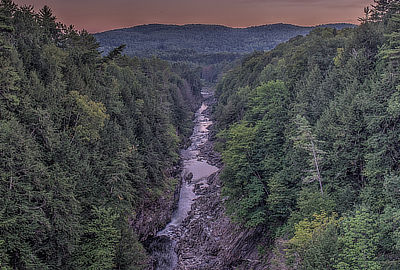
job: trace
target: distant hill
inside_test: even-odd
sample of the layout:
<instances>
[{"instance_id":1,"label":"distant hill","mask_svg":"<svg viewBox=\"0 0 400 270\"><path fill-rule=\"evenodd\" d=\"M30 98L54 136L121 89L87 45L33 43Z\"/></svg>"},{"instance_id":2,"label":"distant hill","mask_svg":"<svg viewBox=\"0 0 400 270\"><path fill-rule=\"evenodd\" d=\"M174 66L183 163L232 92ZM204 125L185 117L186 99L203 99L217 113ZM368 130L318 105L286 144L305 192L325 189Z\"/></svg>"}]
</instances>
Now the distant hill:
<instances>
[{"instance_id":1,"label":"distant hill","mask_svg":"<svg viewBox=\"0 0 400 270\"><path fill-rule=\"evenodd\" d=\"M163 59L175 61L181 61L186 60L194 62L217 63L223 60L233 60L239 56L255 51L265 51L273 49L275 46L292 38L298 35L306 35L313 29L317 27L329 27L339 29L354 27L354 25L346 23L322 25L311 27L306 27L279 23L281 24L274 24L244 28L234 28L218 25L191 24L182 26L157 24L142 25L129 28L119 29L95 34L103 52L107 53L122 44L126 44L125 53L132 56L149 56L156 55Z\"/></svg>"}]
</instances>

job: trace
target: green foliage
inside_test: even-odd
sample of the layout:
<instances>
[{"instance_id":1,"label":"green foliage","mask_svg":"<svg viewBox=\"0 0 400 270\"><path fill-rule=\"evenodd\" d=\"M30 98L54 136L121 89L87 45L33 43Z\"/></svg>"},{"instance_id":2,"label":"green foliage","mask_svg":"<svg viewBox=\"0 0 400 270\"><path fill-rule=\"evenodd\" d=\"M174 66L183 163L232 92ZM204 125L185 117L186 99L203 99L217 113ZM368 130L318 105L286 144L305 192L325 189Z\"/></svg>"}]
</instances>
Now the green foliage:
<instances>
[{"instance_id":1,"label":"green foliage","mask_svg":"<svg viewBox=\"0 0 400 270\"><path fill-rule=\"evenodd\" d=\"M375 216L364 209L356 211L354 215L338 219L336 213L328 217L324 211L319 214L313 214L312 219L305 219L296 224L294 236L290 240L290 252L295 252L301 257L301 269L381 269L381 265L376 257L380 235L378 231L378 223Z\"/></svg>"},{"instance_id":2,"label":"green foliage","mask_svg":"<svg viewBox=\"0 0 400 270\"><path fill-rule=\"evenodd\" d=\"M252 109L247 113L239 124L231 126L226 135L227 142L222 154L225 165L221 178L225 180L224 187L224 194L228 196L227 208L230 213L238 217L238 221L244 222L248 226L256 226L265 223L267 219L267 209L266 201L271 187L272 193L271 202L281 200L279 196L282 179L277 175L273 176L282 169L280 162L283 145L284 127L277 124L286 119L288 93L283 81L272 81L258 87L251 92L249 103ZM275 209L271 209L272 214Z\"/></svg>"},{"instance_id":3,"label":"green foliage","mask_svg":"<svg viewBox=\"0 0 400 270\"><path fill-rule=\"evenodd\" d=\"M76 269L88 269L92 270L97 269L113 269L115 266L116 249L121 237L119 230L114 225L118 217L118 215L112 213L112 209L108 208L92 208L91 215L88 224L85 224L85 227L78 250L76 251L77 255L76 262Z\"/></svg>"},{"instance_id":4,"label":"green foliage","mask_svg":"<svg viewBox=\"0 0 400 270\"><path fill-rule=\"evenodd\" d=\"M105 59L107 60L105 61L113 60L117 57L122 55L123 50L126 48L126 45L124 44L114 49L109 53Z\"/></svg>"},{"instance_id":5,"label":"green foliage","mask_svg":"<svg viewBox=\"0 0 400 270\"><path fill-rule=\"evenodd\" d=\"M41 191L47 184L46 174L44 165L40 160L41 157L38 146L30 137L29 134L21 124L14 120L9 121L1 120L0 124L1 174L1 219L0 223L1 229L1 239L7 243L5 250L10 264L5 266L21 268L43 269L47 269L44 258L41 258L41 253L49 251L47 247L40 244L46 242L50 232L49 228L50 222L43 210L51 205L47 205L48 190Z\"/></svg>"},{"instance_id":6,"label":"green foliage","mask_svg":"<svg viewBox=\"0 0 400 270\"><path fill-rule=\"evenodd\" d=\"M121 231L121 238L119 243L117 247L116 266L117 269L135 270L144 269L148 268L148 260L147 256L146 251L140 243L137 238L137 237L133 231L133 229L129 228L128 224L124 223L122 225L123 227Z\"/></svg>"},{"instance_id":7,"label":"green foliage","mask_svg":"<svg viewBox=\"0 0 400 270\"><path fill-rule=\"evenodd\" d=\"M321 212L321 214L313 214L311 220L305 219L301 221L295 225L295 232L294 237L290 240L290 244L299 249L304 249L309 246L314 234L320 233L324 230L330 225L338 226L337 216L334 215L329 218L325 212Z\"/></svg>"},{"instance_id":8,"label":"green foliage","mask_svg":"<svg viewBox=\"0 0 400 270\"><path fill-rule=\"evenodd\" d=\"M106 113L106 109L103 103L91 101L88 96L84 96L80 95L78 91L71 91L67 97L67 106L71 111L67 123L73 130L72 134L73 138L76 136L84 141L91 141L96 140L100 138L100 133L101 129L105 126L105 121L110 117Z\"/></svg>"},{"instance_id":9,"label":"green foliage","mask_svg":"<svg viewBox=\"0 0 400 270\"><path fill-rule=\"evenodd\" d=\"M299 192L299 196L297 202L298 211L293 213L294 216L298 215L299 217L304 218L311 216L314 213L324 212L329 214L335 211L336 205L332 198L327 194L322 195L321 193L312 188L304 188Z\"/></svg>"},{"instance_id":10,"label":"green foliage","mask_svg":"<svg viewBox=\"0 0 400 270\"><path fill-rule=\"evenodd\" d=\"M400 15L398 14L393 14L389 21L389 27L394 30L392 31L385 36L388 40L388 42L384 45L386 46L382 49L383 59L387 59L393 66L397 67L399 66L400 54L400 33L399 29L400 25ZM400 10L400 6L398 4L397 9Z\"/></svg>"},{"instance_id":11,"label":"green foliage","mask_svg":"<svg viewBox=\"0 0 400 270\"><path fill-rule=\"evenodd\" d=\"M197 106L201 87L199 70L182 64L181 70L159 59L134 59L121 55L122 46L109 57L102 58L95 38L85 31L77 31L58 22L49 7L44 7L36 14L31 6L19 7L8 0L1 0L0 6L0 269L145 269L149 263L148 257L133 228L134 214L150 200L156 200L158 196L166 196L177 185L170 168L178 163L178 151L191 128L193 111Z\"/></svg>"},{"instance_id":12,"label":"green foliage","mask_svg":"<svg viewBox=\"0 0 400 270\"><path fill-rule=\"evenodd\" d=\"M384 185L384 194L390 203L392 205L400 208L400 189L398 188L400 185L400 177L395 175L389 175L391 176L386 176L384 182L383 187Z\"/></svg>"},{"instance_id":13,"label":"green foliage","mask_svg":"<svg viewBox=\"0 0 400 270\"><path fill-rule=\"evenodd\" d=\"M308 169L306 177L302 181L308 184L317 180L319 183L321 195L324 195L320 169L322 160L321 156L325 153L317 148L317 143L316 136L312 132L311 128L306 118L299 115L297 115L294 121L297 127L297 136L293 137L294 147L299 148L304 150L308 153L309 157L309 166L313 169Z\"/></svg>"},{"instance_id":14,"label":"green foliage","mask_svg":"<svg viewBox=\"0 0 400 270\"><path fill-rule=\"evenodd\" d=\"M380 216L378 221L379 223L379 227L380 237L378 245L380 252L388 254L392 254L390 261L391 261L397 257L392 255L394 254L398 256L400 252L400 213L399 209L392 206L387 206L384 211ZM394 263L398 266L400 265L399 261Z\"/></svg>"},{"instance_id":15,"label":"green foliage","mask_svg":"<svg viewBox=\"0 0 400 270\"><path fill-rule=\"evenodd\" d=\"M178 163L178 149L190 132L193 112L201 90L200 69L181 63L169 64L155 57L148 59L130 58L122 55L123 46L114 43L108 57L101 57L97 40L90 34L58 23L50 8L44 7L37 13L29 6L19 7L8 0L1 0L0 7L0 269L146 269L148 262L146 252L131 227L133 214L142 205L171 190L176 183L170 169ZM398 1L376 1L360 27L338 31L327 28L314 29L305 37L296 37L268 52L257 52L247 56L227 73L217 86L216 127L225 167L221 175L227 210L235 220L249 227L265 227L273 234L282 226L293 226L293 251L298 254L303 269L398 269L400 254L399 220L400 130L398 58ZM217 65L203 68L203 76L214 80L222 62L232 60L249 47L244 47L233 53L218 53L196 41L207 56L203 62ZM170 59L198 61L198 51L184 51L164 43L163 55ZM317 185L301 185L302 179L319 179L324 189L318 190ZM163 26L137 27L143 35ZM263 27L238 31L253 31L262 39ZM198 37L204 34L192 30L199 26L184 26ZM233 44L227 38L224 47L217 43L218 51ZM226 31L224 27L208 26L217 31Z\"/></svg>"},{"instance_id":16,"label":"green foliage","mask_svg":"<svg viewBox=\"0 0 400 270\"><path fill-rule=\"evenodd\" d=\"M222 152L225 166L221 177L228 197L227 206L234 218L250 226L258 226L268 230L273 235L296 238L303 231L309 247L294 249L302 269L398 269L400 258L398 248L398 227L400 155L400 106L398 64L399 2L394 0L386 1L377 0L371 8L366 9L366 16L358 28L339 30L321 28L313 30L305 37L296 37L268 52L249 55L224 76L218 85L216 93L218 100L215 110L216 128L219 132L217 146ZM337 213L341 221L333 226L321 226L326 228L314 231L310 221L302 221L321 211L330 215ZM280 95L266 89L272 83L278 89L278 82L282 82L286 90ZM304 180L315 184L302 185Z\"/></svg>"},{"instance_id":17,"label":"green foliage","mask_svg":"<svg viewBox=\"0 0 400 270\"><path fill-rule=\"evenodd\" d=\"M324 211L319 214L313 214L312 218L303 220L296 224L295 225L295 232L293 237L289 241L289 254L295 252L301 257L301 269L305 269L309 270L316 269L334 269L334 265L338 255L339 250L338 241L338 231L340 219L337 218L337 214L333 214L329 217Z\"/></svg>"},{"instance_id":18,"label":"green foliage","mask_svg":"<svg viewBox=\"0 0 400 270\"><path fill-rule=\"evenodd\" d=\"M155 55L166 60L180 62L190 62L204 65L217 64L225 62L231 62L238 59L246 53L251 53L255 51L267 51L272 49L280 43L296 36L301 35L305 35L313 29L317 27L305 27L286 24L276 24L251 27L242 29L234 28L218 25L207 25L195 24L179 26L175 25L152 24L136 26L131 28L121 29L95 34L96 37L101 45L101 50L108 53L121 44L126 44L125 54L132 56L149 57ZM318 27L330 27L340 29L353 26L349 24L332 24Z\"/></svg>"},{"instance_id":19,"label":"green foliage","mask_svg":"<svg viewBox=\"0 0 400 270\"><path fill-rule=\"evenodd\" d=\"M16 5L10 0L2 0L0 3L0 33L7 33L12 32L14 31L14 27L12 25L12 15L16 8ZM5 44L0 44L3 45Z\"/></svg>"},{"instance_id":20,"label":"green foliage","mask_svg":"<svg viewBox=\"0 0 400 270\"><path fill-rule=\"evenodd\" d=\"M364 269L373 270L382 268L376 257L378 248L377 248L379 237L376 216L365 209L360 209L355 212L354 216L345 217L341 224L341 232L338 241L340 247L340 251L338 257L338 261L335 266L335 269L345 270L350 269L359 270Z\"/></svg>"},{"instance_id":21,"label":"green foliage","mask_svg":"<svg viewBox=\"0 0 400 270\"><path fill-rule=\"evenodd\" d=\"M254 149L253 142L255 135L254 128L247 126L244 122L231 127L227 136L229 141L225 151L223 153L223 157L226 168L221 176L222 178L227 180L224 185L223 193L232 198L233 207L228 207L228 212L235 213L239 219L245 219L250 209L256 205L262 199L255 196L261 196L263 192L255 193L250 193L250 191L255 190L257 186L257 177L252 166L252 150ZM248 196L251 194L251 197L247 198L244 196Z\"/></svg>"}]
</instances>

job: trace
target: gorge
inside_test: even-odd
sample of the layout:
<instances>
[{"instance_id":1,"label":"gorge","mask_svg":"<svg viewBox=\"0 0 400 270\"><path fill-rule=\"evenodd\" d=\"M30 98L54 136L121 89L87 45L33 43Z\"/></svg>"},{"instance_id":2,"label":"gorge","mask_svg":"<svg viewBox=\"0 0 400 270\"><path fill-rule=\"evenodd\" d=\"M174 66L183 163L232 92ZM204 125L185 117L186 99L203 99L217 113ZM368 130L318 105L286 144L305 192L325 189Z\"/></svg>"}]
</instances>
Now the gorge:
<instances>
[{"instance_id":1,"label":"gorge","mask_svg":"<svg viewBox=\"0 0 400 270\"><path fill-rule=\"evenodd\" d=\"M48 6L37 11L31 6L19 6L8 0L0 0L0 270L62 269L81 270L239 270L399 270L400 264L400 0L374 0L357 27L343 28L318 27L308 29L305 36L290 32L283 43L279 37L271 43L260 35L255 39L248 33L267 30L269 26L237 30L246 48L222 35L236 32L225 27L192 25L180 27L152 25L110 33L120 35L130 31L150 31L151 35L138 35L161 50L159 58L153 54L154 48L131 39L143 51L131 58L117 38L102 47L94 35L59 23ZM188 49L174 46L187 34L188 38ZM175 38L163 44L163 39L172 28ZM197 29L202 29L202 43L194 43ZM279 28L294 29L287 25L274 25ZM159 29L169 30L161 35Z\"/></svg>"},{"instance_id":2,"label":"gorge","mask_svg":"<svg viewBox=\"0 0 400 270\"><path fill-rule=\"evenodd\" d=\"M200 149L209 139L209 132L208 128L212 123L204 113L208 106L203 102L201 106L197 111L195 115L193 133L190 138L191 144L187 149L181 151L181 157L183 164L180 187L178 205L172 216L172 219L162 231L159 231L150 246L152 257L155 261L154 266L156 270L164 270L175 269L178 263L178 258L175 250L177 241L179 243L182 233L182 223L187 217L193 203L198 197L194 190L195 186L207 185L206 178L215 172L219 169L200 157ZM202 98L210 98L213 93L201 91Z\"/></svg>"}]
</instances>

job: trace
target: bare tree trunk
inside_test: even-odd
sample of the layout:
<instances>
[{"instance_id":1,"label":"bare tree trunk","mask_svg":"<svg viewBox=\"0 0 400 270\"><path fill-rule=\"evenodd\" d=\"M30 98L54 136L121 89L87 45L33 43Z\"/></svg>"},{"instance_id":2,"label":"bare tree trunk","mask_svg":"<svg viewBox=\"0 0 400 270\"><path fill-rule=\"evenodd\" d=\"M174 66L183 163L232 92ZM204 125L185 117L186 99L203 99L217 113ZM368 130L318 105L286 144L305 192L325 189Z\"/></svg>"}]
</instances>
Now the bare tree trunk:
<instances>
[{"instance_id":1,"label":"bare tree trunk","mask_svg":"<svg viewBox=\"0 0 400 270\"><path fill-rule=\"evenodd\" d=\"M315 166L317 172L318 182L319 180L321 194L323 195L323 193L322 182L320 173L319 169L318 162L316 154L315 145L314 147L314 142L311 140L312 149L313 153L313 155Z\"/></svg>"}]
</instances>

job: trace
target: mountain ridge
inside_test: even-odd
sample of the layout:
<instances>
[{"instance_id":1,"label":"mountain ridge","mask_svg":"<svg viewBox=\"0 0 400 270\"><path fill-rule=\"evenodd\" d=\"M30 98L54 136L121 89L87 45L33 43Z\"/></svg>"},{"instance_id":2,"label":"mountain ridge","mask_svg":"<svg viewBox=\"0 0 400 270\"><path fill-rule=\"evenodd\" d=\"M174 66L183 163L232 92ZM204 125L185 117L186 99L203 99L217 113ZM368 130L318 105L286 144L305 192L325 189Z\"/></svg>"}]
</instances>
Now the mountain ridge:
<instances>
[{"instance_id":1,"label":"mountain ridge","mask_svg":"<svg viewBox=\"0 0 400 270\"><path fill-rule=\"evenodd\" d=\"M177 24L172 24L154 23L144 24L114 29L92 33L94 35L98 35L111 32L117 31L132 30L147 27L160 26L171 27L182 28L190 26L211 27L216 27L226 29L240 30L247 29L262 28L266 27L281 26L289 26L299 28L307 28L330 27L337 27L341 29L349 27L355 27L355 24L347 23L329 23L310 26L299 25L287 23L280 22L278 23L267 24L257 25L253 25L245 27L235 27L218 24L203 24L199 23Z\"/></svg>"},{"instance_id":2,"label":"mountain ridge","mask_svg":"<svg viewBox=\"0 0 400 270\"><path fill-rule=\"evenodd\" d=\"M94 34L100 45L100 49L106 54L122 44L126 44L125 55L143 57L157 56L163 59L171 61L189 61L189 62L213 64L226 60L231 61L240 57L245 54L251 53L255 51L267 51L272 49L279 44L299 35L306 35L315 28L328 27L340 30L344 28L351 28L356 25L345 23L341 23L313 26L301 26L281 23L256 26L252 26L245 28L236 28L220 25L196 24L177 25L169 24L149 24L136 26L128 28L122 28Z\"/></svg>"}]
</instances>

